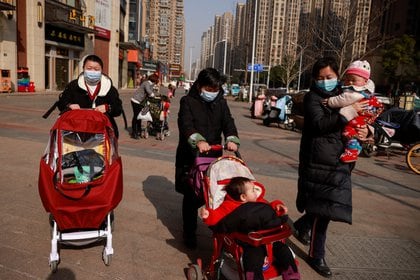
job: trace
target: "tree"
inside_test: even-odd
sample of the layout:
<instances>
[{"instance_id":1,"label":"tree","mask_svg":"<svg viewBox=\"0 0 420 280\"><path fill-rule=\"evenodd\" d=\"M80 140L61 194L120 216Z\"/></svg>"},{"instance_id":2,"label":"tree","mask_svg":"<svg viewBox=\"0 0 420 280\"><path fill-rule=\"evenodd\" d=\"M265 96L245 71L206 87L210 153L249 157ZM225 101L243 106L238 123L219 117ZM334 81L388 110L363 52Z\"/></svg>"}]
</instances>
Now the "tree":
<instances>
[{"instance_id":1,"label":"tree","mask_svg":"<svg viewBox=\"0 0 420 280\"><path fill-rule=\"evenodd\" d=\"M402 37L396 39L390 44L386 46L383 52L382 61L382 65L384 69L384 73L391 84L395 84L398 91L400 84L401 81L412 81L419 82L420 68L419 70L420 56L420 51L416 50L416 43L415 39L407 35L403 35Z\"/></svg>"}]
</instances>

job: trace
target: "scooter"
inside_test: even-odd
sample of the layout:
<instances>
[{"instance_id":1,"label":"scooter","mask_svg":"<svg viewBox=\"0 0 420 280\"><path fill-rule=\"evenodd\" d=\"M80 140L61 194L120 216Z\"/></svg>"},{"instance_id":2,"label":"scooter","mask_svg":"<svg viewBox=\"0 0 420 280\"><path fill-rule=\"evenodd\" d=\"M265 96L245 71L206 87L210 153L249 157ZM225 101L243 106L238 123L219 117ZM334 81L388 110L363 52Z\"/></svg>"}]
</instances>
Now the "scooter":
<instances>
[{"instance_id":1,"label":"scooter","mask_svg":"<svg viewBox=\"0 0 420 280\"><path fill-rule=\"evenodd\" d=\"M264 107L263 115L262 116L264 126L270 126L271 123L277 123L278 127L284 126L285 129L290 130L294 130L296 125L294 121L290 116L292 111L293 103L292 99L290 95L286 95L278 99L276 96L272 96L265 102Z\"/></svg>"}]
</instances>

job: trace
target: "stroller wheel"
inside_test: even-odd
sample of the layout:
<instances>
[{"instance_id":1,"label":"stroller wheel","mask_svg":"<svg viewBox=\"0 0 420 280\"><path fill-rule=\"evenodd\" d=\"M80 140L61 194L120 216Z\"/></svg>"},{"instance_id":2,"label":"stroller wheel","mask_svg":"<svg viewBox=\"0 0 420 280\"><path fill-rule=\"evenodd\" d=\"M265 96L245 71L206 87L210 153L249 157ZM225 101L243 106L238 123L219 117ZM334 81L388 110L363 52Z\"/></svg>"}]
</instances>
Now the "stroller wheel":
<instances>
[{"instance_id":1,"label":"stroller wheel","mask_svg":"<svg viewBox=\"0 0 420 280\"><path fill-rule=\"evenodd\" d=\"M50 265L50 269L52 273L55 273L56 272L58 267L58 262L60 261L51 261L49 265Z\"/></svg>"},{"instance_id":2,"label":"stroller wheel","mask_svg":"<svg viewBox=\"0 0 420 280\"><path fill-rule=\"evenodd\" d=\"M190 280L199 280L203 279L203 277L201 269L199 265L195 264L191 264L188 269L187 272L187 279Z\"/></svg>"},{"instance_id":3,"label":"stroller wheel","mask_svg":"<svg viewBox=\"0 0 420 280\"><path fill-rule=\"evenodd\" d=\"M106 250L104 249L103 251L102 258L105 265L108 266L111 264L112 256L112 254L106 254Z\"/></svg>"}]
</instances>

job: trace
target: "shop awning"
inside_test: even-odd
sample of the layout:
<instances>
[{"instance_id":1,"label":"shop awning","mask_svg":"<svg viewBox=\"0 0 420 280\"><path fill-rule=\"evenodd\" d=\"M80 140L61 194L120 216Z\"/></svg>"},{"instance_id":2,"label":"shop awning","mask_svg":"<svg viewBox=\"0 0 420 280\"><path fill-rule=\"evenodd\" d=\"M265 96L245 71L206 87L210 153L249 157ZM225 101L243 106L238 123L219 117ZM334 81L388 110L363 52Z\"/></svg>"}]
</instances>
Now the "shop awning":
<instances>
[{"instance_id":1,"label":"shop awning","mask_svg":"<svg viewBox=\"0 0 420 280\"><path fill-rule=\"evenodd\" d=\"M0 1L0 11L11 11L16 9L16 7L11 4Z\"/></svg>"},{"instance_id":2,"label":"shop awning","mask_svg":"<svg viewBox=\"0 0 420 280\"><path fill-rule=\"evenodd\" d=\"M58 21L46 21L46 23L50 24L50 25L59 27L77 32L83 33L86 34L94 33L98 32L93 29L76 24L72 24L68 22L60 20L56 20Z\"/></svg>"}]
</instances>

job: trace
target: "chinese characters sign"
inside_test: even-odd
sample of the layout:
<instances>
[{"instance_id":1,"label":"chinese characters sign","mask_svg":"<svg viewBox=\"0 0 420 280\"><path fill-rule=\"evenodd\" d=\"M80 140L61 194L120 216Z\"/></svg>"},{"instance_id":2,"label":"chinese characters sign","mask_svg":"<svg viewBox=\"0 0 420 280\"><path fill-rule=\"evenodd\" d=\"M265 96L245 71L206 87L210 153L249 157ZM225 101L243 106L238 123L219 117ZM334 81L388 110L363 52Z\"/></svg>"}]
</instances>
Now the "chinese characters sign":
<instances>
[{"instance_id":1,"label":"chinese characters sign","mask_svg":"<svg viewBox=\"0 0 420 280\"><path fill-rule=\"evenodd\" d=\"M78 46L83 48L84 46L84 34L72 31L54 26L48 25L48 23L45 27L45 39L47 40Z\"/></svg>"}]
</instances>

